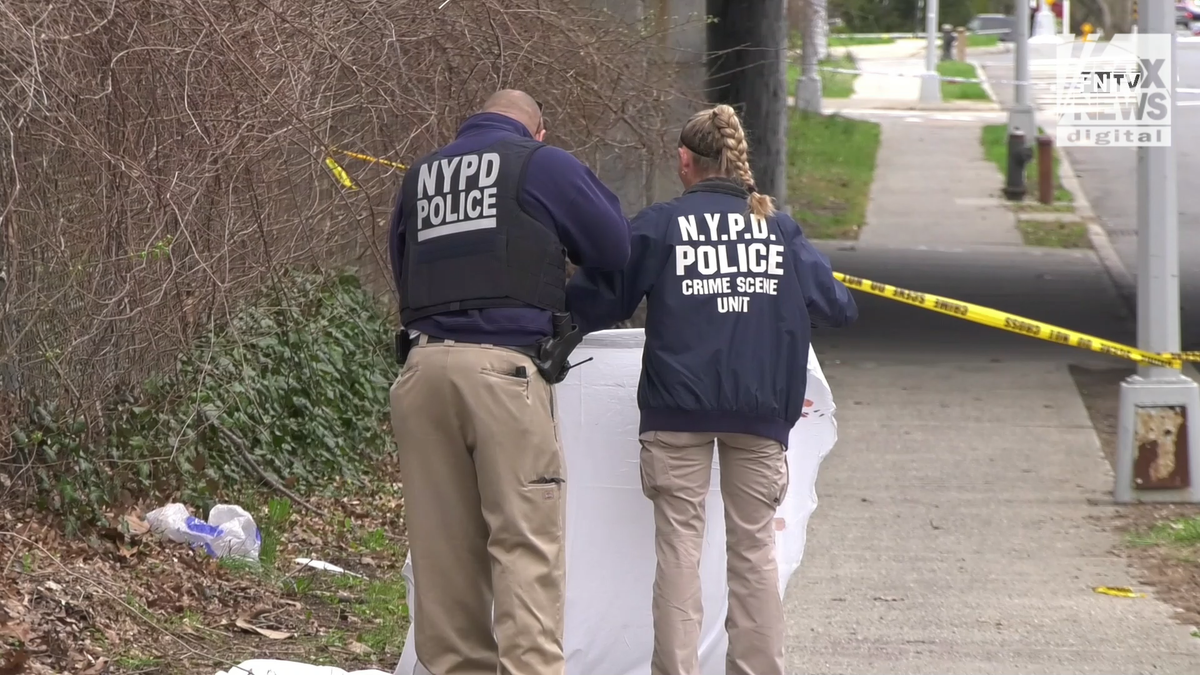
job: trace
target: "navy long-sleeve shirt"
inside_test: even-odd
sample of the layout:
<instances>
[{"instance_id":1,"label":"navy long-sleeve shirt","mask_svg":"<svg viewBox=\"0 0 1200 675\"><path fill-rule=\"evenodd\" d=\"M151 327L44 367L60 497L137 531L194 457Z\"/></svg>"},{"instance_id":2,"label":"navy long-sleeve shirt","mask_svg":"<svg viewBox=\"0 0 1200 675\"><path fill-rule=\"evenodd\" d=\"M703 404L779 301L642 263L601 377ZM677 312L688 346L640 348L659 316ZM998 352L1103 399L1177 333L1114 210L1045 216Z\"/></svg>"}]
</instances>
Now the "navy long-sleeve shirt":
<instances>
[{"instance_id":1,"label":"navy long-sleeve shirt","mask_svg":"<svg viewBox=\"0 0 1200 675\"><path fill-rule=\"evenodd\" d=\"M535 150L529 161L521 199L523 207L538 221L555 231L567 252L570 261L583 269L618 270L624 267L630 255L630 222L623 214L619 198L600 181L589 168L569 153L552 145ZM419 319L404 327L437 337L466 342L516 346L529 345L552 334L552 315L547 310L531 308L501 308L452 312ZM478 151L511 134L531 138L529 130L515 119L497 113L480 113L469 118L460 128L456 139L441 150L442 156L454 156ZM397 288L401 285L405 245L402 196L402 189L397 197L390 228L390 257Z\"/></svg>"}]
</instances>

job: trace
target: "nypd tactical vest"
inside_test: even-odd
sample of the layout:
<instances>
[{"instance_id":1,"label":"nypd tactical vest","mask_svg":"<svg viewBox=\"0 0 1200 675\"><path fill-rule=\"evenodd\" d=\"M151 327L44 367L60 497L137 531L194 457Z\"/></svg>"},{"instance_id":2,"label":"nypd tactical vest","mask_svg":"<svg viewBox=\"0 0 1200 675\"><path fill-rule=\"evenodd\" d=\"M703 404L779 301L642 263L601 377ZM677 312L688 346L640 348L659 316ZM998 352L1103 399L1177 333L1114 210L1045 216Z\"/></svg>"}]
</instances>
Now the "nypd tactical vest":
<instances>
[{"instance_id":1,"label":"nypd tactical vest","mask_svg":"<svg viewBox=\"0 0 1200 675\"><path fill-rule=\"evenodd\" d=\"M515 136L468 154L446 157L436 151L410 168L403 186L402 225L406 239L400 292L402 323L441 313L474 309L535 307L555 312L565 312L565 251L552 226L539 222L521 207L520 198L530 155L544 144Z\"/></svg>"}]
</instances>

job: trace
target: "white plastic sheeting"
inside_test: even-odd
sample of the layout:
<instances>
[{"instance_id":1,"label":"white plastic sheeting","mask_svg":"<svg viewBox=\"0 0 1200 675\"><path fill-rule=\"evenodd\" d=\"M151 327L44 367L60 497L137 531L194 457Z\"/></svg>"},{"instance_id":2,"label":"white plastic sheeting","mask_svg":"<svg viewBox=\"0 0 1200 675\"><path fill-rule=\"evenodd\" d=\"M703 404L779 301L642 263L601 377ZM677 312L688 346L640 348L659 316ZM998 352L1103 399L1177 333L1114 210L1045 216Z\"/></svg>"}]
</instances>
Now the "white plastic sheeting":
<instances>
[{"instance_id":1,"label":"white plastic sheeting","mask_svg":"<svg viewBox=\"0 0 1200 675\"><path fill-rule=\"evenodd\" d=\"M567 468L567 587L565 641L568 675L642 675L649 671L652 646L651 587L655 570L653 508L640 489L637 392L645 333L640 329L602 331L588 336L572 357L575 363L593 356L594 360L577 368L556 388ZM806 415L791 432L788 455L791 485L777 516L777 541L782 593L803 556L807 521L818 503L815 488L818 467L838 439L832 396L815 354L809 349ZM719 490L719 469L715 456L701 569L704 613L700 655L702 675L725 674L727 593L723 507ZM401 660L393 675L430 675L417 661L410 627ZM409 560L403 569L408 587L410 616L418 622L411 598L414 581Z\"/></svg>"},{"instance_id":2,"label":"white plastic sheeting","mask_svg":"<svg viewBox=\"0 0 1200 675\"><path fill-rule=\"evenodd\" d=\"M366 670L350 672L335 667L314 665L296 662L268 659L257 659L243 662L227 671L218 672L217 675L388 675L382 671L376 670Z\"/></svg>"}]
</instances>

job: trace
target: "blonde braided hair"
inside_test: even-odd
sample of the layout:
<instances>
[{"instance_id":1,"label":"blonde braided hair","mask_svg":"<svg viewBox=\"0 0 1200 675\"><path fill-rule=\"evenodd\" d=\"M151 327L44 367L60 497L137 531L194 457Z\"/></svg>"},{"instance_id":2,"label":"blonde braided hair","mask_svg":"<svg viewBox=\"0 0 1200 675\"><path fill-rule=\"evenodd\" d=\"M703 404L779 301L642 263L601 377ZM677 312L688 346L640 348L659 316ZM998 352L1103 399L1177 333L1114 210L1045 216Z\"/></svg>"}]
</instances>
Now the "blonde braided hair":
<instances>
[{"instance_id":1,"label":"blonde braided hair","mask_svg":"<svg viewBox=\"0 0 1200 675\"><path fill-rule=\"evenodd\" d=\"M695 114L684 126L680 136L680 145L692 152L697 169L715 175L736 179L749 193L748 204L750 212L755 216L766 218L774 214L775 210L772 198L757 191L749 161L749 151L743 128L735 110L731 106L722 104Z\"/></svg>"}]
</instances>

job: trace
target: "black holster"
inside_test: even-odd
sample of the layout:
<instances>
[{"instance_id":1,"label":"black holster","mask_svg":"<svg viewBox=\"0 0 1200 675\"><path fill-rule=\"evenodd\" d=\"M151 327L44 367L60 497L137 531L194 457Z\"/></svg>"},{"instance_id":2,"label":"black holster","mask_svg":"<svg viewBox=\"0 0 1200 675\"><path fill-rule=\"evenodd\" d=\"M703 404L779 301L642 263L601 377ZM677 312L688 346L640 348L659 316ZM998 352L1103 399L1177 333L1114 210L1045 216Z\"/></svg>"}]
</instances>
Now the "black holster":
<instances>
[{"instance_id":1,"label":"black holster","mask_svg":"<svg viewBox=\"0 0 1200 675\"><path fill-rule=\"evenodd\" d=\"M582 341L584 334L574 322L569 313L559 313L554 315L554 335L539 341L530 353L524 350L518 350L530 357L538 371L546 381L552 384L561 383L576 364L568 364L568 358L573 351Z\"/></svg>"},{"instance_id":2,"label":"black holster","mask_svg":"<svg viewBox=\"0 0 1200 675\"><path fill-rule=\"evenodd\" d=\"M413 341L408 331L403 329L395 333L395 357L398 364L402 366L406 363L407 357L411 351L413 346Z\"/></svg>"}]
</instances>

